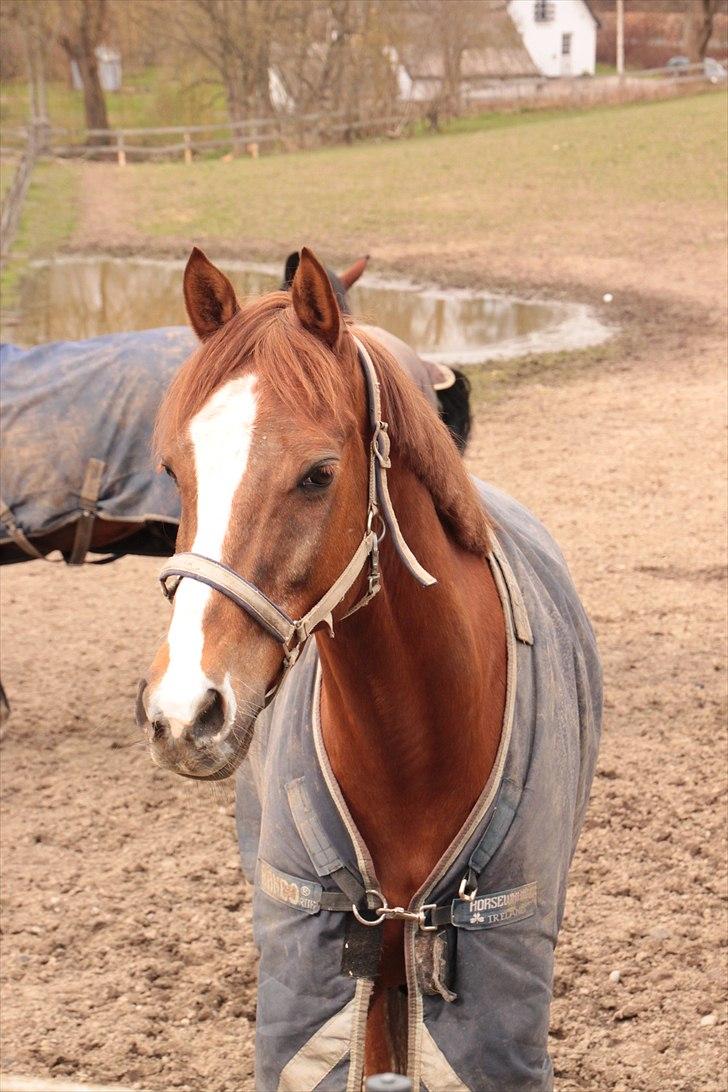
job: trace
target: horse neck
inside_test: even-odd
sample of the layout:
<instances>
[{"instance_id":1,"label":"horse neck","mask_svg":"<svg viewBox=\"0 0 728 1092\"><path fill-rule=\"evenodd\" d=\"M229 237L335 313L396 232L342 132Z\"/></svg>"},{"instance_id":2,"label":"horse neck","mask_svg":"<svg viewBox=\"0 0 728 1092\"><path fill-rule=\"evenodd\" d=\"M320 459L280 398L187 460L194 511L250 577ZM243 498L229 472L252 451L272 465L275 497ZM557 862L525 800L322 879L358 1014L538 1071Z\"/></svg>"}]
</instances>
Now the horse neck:
<instances>
[{"instance_id":1,"label":"horse neck","mask_svg":"<svg viewBox=\"0 0 728 1092\"><path fill-rule=\"evenodd\" d=\"M504 620L499 597L488 563L456 545L441 525L428 491L411 472L400 469L390 476L390 489L405 538L422 564L437 577L438 584L424 590L405 570L387 538L382 545L383 587L376 599L339 625L334 639L323 633L317 636L322 666L321 726L325 747L343 795L370 851L383 892L389 899L408 900L423 882L472 809L493 767L500 737L505 701L506 652Z\"/></svg>"}]
</instances>

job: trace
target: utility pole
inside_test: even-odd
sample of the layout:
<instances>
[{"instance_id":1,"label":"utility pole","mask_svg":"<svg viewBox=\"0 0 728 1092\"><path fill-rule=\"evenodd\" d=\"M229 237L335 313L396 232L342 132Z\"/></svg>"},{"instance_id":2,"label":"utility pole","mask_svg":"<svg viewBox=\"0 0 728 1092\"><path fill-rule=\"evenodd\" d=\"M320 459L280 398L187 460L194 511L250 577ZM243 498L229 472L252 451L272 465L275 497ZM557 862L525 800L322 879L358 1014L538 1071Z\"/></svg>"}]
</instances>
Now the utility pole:
<instances>
[{"instance_id":1,"label":"utility pole","mask_svg":"<svg viewBox=\"0 0 728 1092\"><path fill-rule=\"evenodd\" d=\"M624 0L616 0L616 61L617 73L620 79L624 79Z\"/></svg>"}]
</instances>

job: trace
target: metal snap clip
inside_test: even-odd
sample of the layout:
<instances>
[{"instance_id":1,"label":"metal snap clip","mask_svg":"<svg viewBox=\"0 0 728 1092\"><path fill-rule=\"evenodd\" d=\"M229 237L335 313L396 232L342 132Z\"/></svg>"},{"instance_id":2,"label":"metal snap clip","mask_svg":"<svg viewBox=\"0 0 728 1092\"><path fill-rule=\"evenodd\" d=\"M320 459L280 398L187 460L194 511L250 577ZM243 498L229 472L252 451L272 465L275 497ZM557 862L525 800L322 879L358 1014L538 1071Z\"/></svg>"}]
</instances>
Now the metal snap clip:
<instances>
[{"instance_id":1,"label":"metal snap clip","mask_svg":"<svg viewBox=\"0 0 728 1092\"><path fill-rule=\"evenodd\" d=\"M463 899L471 902L475 899L477 892L477 886L470 890L467 888L469 876L466 874L461 881L458 892L459 897Z\"/></svg>"}]
</instances>

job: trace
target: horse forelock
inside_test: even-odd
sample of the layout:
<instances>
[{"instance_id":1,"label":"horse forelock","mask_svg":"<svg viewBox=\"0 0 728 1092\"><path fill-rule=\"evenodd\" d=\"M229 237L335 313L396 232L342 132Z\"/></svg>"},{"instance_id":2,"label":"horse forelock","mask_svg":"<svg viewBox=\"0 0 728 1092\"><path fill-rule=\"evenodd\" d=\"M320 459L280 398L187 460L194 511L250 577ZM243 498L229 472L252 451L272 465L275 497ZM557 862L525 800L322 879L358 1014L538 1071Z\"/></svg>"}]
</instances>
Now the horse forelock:
<instances>
[{"instance_id":1,"label":"horse forelock","mask_svg":"<svg viewBox=\"0 0 728 1092\"><path fill-rule=\"evenodd\" d=\"M245 304L218 332L200 346L185 363L172 381L158 413L154 441L155 451L160 455L181 436L191 420L220 386L237 375L255 370L261 384L272 388L277 400L296 414L318 419L325 414L341 425L352 415L349 373L327 347L302 328L295 315L288 292L275 292Z\"/></svg>"}]
</instances>

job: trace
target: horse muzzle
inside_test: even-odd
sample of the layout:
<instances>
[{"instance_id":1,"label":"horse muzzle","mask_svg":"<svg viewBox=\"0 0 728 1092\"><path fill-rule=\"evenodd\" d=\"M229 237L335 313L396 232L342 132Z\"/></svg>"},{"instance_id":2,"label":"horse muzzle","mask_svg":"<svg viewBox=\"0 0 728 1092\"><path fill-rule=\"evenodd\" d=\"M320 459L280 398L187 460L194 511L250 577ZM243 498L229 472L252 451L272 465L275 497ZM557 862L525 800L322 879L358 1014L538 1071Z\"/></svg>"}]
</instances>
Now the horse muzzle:
<instances>
[{"instance_id":1,"label":"horse muzzle","mask_svg":"<svg viewBox=\"0 0 728 1092\"><path fill-rule=\"evenodd\" d=\"M197 707L188 713L189 719L182 720L168 714L156 705L146 680L141 679L138 690L135 713L136 724L144 731L152 759L157 765L185 777L201 780L222 780L232 775L247 752L252 735L255 718L253 713L230 710L222 693L211 687L201 698Z\"/></svg>"}]
</instances>

